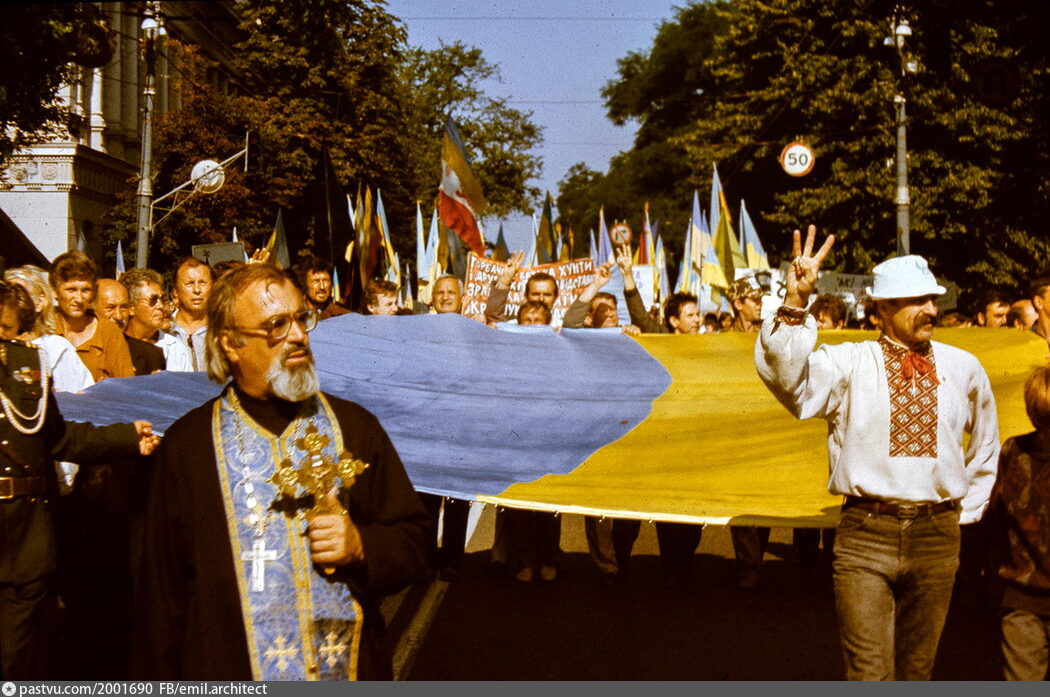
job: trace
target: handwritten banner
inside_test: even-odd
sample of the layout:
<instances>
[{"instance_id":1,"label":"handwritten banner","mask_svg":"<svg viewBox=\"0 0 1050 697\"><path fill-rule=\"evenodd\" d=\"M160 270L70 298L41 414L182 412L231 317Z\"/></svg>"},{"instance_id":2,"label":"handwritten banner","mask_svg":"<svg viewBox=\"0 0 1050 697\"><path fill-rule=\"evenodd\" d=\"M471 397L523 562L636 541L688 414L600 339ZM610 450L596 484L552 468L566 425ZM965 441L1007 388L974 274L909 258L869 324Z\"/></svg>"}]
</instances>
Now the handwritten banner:
<instances>
[{"instance_id":1,"label":"handwritten banner","mask_svg":"<svg viewBox=\"0 0 1050 697\"><path fill-rule=\"evenodd\" d=\"M525 284L534 273L544 272L551 275L556 281L559 293L552 309L552 326L560 326L565 313L576 297L594 279L594 268L591 258L519 268L510 286L505 313L509 317L514 317L524 301ZM464 292L463 314L468 316L483 313L492 286L505 269L506 264L470 254L468 261Z\"/></svg>"}]
</instances>

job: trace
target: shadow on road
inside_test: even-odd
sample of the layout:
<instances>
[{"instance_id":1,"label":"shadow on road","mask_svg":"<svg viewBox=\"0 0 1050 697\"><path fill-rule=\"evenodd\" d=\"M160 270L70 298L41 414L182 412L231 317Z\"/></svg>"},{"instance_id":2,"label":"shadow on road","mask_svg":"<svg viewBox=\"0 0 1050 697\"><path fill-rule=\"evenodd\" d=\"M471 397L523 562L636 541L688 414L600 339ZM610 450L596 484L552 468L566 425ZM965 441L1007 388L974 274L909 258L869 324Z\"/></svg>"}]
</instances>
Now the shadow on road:
<instances>
[{"instance_id":1,"label":"shadow on road","mask_svg":"<svg viewBox=\"0 0 1050 697\"><path fill-rule=\"evenodd\" d=\"M566 516L562 547L566 550L559 579L550 584L524 584L487 575L488 551L468 553L461 579L448 584L442 603L420 645L407 679L416 680L840 680L842 667L832 595L801 580L790 543L790 530L776 530L766 556L764 589L756 593L737 590L731 549L726 528L708 527L696 561L692 586L673 590L664 588L652 533L645 525L627 578L616 586L600 587L595 570L571 516ZM942 680L999 680L997 618L994 612L952 608L940 647L934 678ZM473 543L467 550L488 545Z\"/></svg>"}]
</instances>

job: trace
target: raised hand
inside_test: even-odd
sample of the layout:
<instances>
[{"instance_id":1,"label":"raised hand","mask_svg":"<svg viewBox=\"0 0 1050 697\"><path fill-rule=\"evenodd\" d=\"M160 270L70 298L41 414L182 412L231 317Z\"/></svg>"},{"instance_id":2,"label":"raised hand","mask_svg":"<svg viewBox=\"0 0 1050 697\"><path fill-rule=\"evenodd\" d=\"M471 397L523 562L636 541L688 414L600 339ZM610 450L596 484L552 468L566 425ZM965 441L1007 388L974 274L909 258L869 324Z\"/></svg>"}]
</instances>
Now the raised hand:
<instances>
[{"instance_id":1,"label":"raised hand","mask_svg":"<svg viewBox=\"0 0 1050 697\"><path fill-rule=\"evenodd\" d=\"M595 269L595 275L593 284L599 289L607 284L611 278L613 263L611 262L606 262Z\"/></svg>"},{"instance_id":2,"label":"raised hand","mask_svg":"<svg viewBox=\"0 0 1050 697\"><path fill-rule=\"evenodd\" d=\"M504 269L497 281L497 286L501 288L509 288L517 272L520 268L524 259L524 253L521 249L512 254L508 260Z\"/></svg>"},{"instance_id":3,"label":"raised hand","mask_svg":"<svg viewBox=\"0 0 1050 697\"><path fill-rule=\"evenodd\" d=\"M815 289L820 266L830 251L834 243L834 235L828 235L824 242L817 252L813 253L817 227L811 224L808 228L804 248L801 242L801 232L796 229L793 233L793 260L785 275L785 305L805 309L810 296Z\"/></svg>"},{"instance_id":4,"label":"raised hand","mask_svg":"<svg viewBox=\"0 0 1050 697\"><path fill-rule=\"evenodd\" d=\"M620 268L624 281L624 289L631 291L636 289L632 271L633 267L631 250L629 243L616 248L616 263Z\"/></svg>"}]
</instances>

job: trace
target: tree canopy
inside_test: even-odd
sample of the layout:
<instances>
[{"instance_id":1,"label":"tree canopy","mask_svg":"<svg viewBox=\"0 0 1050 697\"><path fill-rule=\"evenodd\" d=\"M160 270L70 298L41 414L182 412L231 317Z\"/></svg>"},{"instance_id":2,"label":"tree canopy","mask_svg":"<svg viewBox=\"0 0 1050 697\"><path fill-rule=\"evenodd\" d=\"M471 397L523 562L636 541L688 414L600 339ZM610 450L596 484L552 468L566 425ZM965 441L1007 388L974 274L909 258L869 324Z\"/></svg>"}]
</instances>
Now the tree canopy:
<instances>
[{"instance_id":1,"label":"tree canopy","mask_svg":"<svg viewBox=\"0 0 1050 697\"><path fill-rule=\"evenodd\" d=\"M681 235L694 187L705 201L714 162L735 215L742 197L774 259L790 250L790 230L811 223L840 237L829 265L850 272L863 272L895 252L895 94L904 90L908 114L908 171L911 199L911 252L928 256L937 272L963 285L1017 287L1050 264L1050 244L1041 232L1050 211L1050 144L1046 135L1048 44L1038 33L1049 11L1041 0L1019 0L1006 16L993 0L931 1L911 5L906 50L918 68L902 86L896 51L882 43L892 30L893 3L879 0L722 0L686 6L660 28L650 50L621 58L618 77L603 90L609 118L618 123L635 118L640 126L633 149L613 158L605 175L573 168L564 182L559 207L571 215L589 211L605 196L626 215L638 216L646 199L659 217L678 222L663 234ZM777 164L781 149L794 139L806 142L817 153L815 170L803 178L788 177Z\"/></svg>"},{"instance_id":2,"label":"tree canopy","mask_svg":"<svg viewBox=\"0 0 1050 697\"><path fill-rule=\"evenodd\" d=\"M540 133L527 114L508 107L505 101L488 96L480 83L498 73L477 49L457 43L431 51L407 46L403 25L375 0L247 0L237 5L243 39L233 47L234 94L223 94L207 83L208 61L191 48L179 47L181 108L158 116L155 130L156 192L162 193L187 180L191 166L204 157L225 157L241 149L246 130L257 135L258 148L251 152L249 173L236 173L217 195L197 197L157 229L150 251L167 257L187 253L191 244L228 239L235 225L239 236L257 247L265 243L280 209L292 251L309 249L324 254L327 250L326 174L332 170L339 189L351 193L367 187L381 191L395 246L403 257L415 250L415 201L429 205L438 187L441 138L448 115L456 117L493 212L531 211L528 179L538 174L539 159L527 151L539 142ZM129 240L134 216L129 204L114 213L109 235ZM325 165L326 152L333 169Z\"/></svg>"}]
</instances>

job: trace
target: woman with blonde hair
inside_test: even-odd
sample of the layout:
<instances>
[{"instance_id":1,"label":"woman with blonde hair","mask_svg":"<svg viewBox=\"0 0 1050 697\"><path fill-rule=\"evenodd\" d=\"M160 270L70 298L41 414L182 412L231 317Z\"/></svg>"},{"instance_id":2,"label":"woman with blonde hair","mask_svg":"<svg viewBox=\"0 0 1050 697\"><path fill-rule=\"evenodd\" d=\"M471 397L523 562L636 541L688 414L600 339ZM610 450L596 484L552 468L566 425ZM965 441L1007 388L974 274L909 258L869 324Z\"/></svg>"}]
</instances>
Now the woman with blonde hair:
<instances>
[{"instance_id":1,"label":"woman with blonde hair","mask_svg":"<svg viewBox=\"0 0 1050 697\"><path fill-rule=\"evenodd\" d=\"M48 275L46 271L34 265L27 265L10 269L4 271L4 280L24 288L32 299L37 315L37 322L33 329L38 336L44 334L61 334L60 320L55 309L55 297L48 281Z\"/></svg>"}]
</instances>

